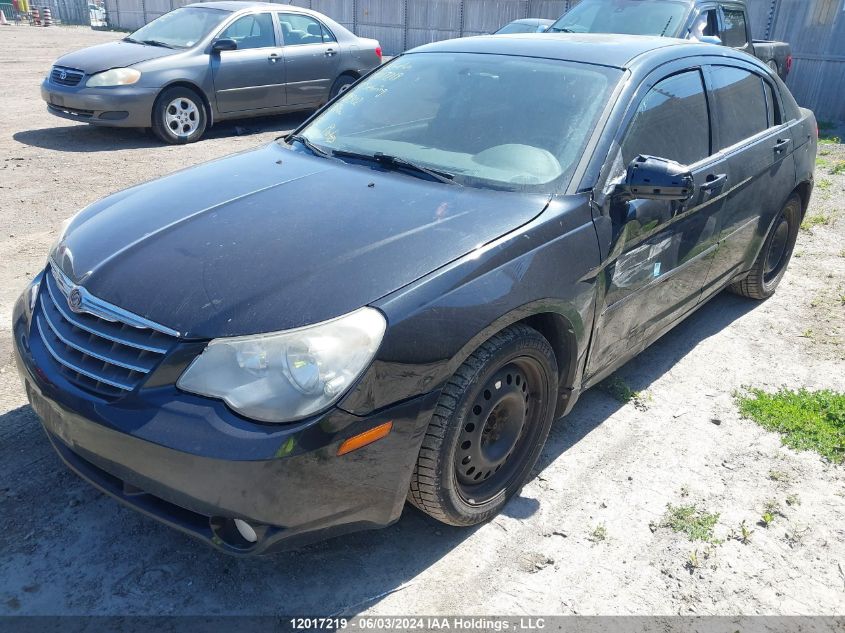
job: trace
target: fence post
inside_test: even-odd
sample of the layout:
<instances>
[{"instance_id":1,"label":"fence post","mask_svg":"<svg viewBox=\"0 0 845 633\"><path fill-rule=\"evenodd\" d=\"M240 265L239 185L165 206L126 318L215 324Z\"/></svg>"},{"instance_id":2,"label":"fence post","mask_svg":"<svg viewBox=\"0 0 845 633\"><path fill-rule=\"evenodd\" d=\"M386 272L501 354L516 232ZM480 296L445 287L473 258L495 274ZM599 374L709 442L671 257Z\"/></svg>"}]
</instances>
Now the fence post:
<instances>
[{"instance_id":1,"label":"fence post","mask_svg":"<svg viewBox=\"0 0 845 633\"><path fill-rule=\"evenodd\" d=\"M465 0L460 0L459 5L459 37L464 37L464 8Z\"/></svg>"}]
</instances>

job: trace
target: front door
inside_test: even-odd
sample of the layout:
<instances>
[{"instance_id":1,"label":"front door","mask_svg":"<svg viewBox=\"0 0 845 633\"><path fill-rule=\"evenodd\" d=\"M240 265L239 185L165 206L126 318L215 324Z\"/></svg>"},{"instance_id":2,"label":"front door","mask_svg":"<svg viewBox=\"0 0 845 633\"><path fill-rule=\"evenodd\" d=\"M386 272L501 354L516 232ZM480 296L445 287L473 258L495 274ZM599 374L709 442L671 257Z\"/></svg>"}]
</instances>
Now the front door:
<instances>
[{"instance_id":1,"label":"front door","mask_svg":"<svg viewBox=\"0 0 845 633\"><path fill-rule=\"evenodd\" d=\"M277 46L275 29L271 13L256 13L243 16L226 27L216 39L233 39L237 44L237 50L219 52L212 57L213 78L218 109L222 113L250 111L279 107L285 105L285 69L281 48Z\"/></svg>"},{"instance_id":2,"label":"front door","mask_svg":"<svg viewBox=\"0 0 845 633\"><path fill-rule=\"evenodd\" d=\"M661 79L646 89L628 125L615 160L627 165L639 155L651 155L688 165L694 177L696 187L692 198L685 203L653 200L629 200L610 193L604 201L602 213L610 218L612 225L612 244L603 268L605 294L599 300L599 311L588 363L588 377L630 356L697 303L717 246L719 211L723 203L722 192L728 181L722 156L712 154L709 116L701 69L691 68Z\"/></svg>"},{"instance_id":3,"label":"front door","mask_svg":"<svg viewBox=\"0 0 845 633\"><path fill-rule=\"evenodd\" d=\"M335 37L327 28L314 18L303 14L291 13L278 13L279 26L284 45L284 52L287 82L287 99L289 105L319 105L328 100L331 87L339 73L341 52Z\"/></svg>"}]
</instances>

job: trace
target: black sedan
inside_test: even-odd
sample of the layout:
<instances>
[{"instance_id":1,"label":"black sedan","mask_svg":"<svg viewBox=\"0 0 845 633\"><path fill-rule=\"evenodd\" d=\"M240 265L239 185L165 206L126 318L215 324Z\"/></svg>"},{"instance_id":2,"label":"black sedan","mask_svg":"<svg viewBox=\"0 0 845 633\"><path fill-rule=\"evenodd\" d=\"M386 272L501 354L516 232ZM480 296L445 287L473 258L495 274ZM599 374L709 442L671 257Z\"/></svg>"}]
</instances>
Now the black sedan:
<instances>
[{"instance_id":1,"label":"black sedan","mask_svg":"<svg viewBox=\"0 0 845 633\"><path fill-rule=\"evenodd\" d=\"M124 191L91 205L70 220L37 278L16 304L13 319L16 358L30 400L56 450L73 470L120 501L231 553L255 553L397 521L407 501L450 525L474 525L495 515L527 480L554 420L570 412L579 394L629 359L725 287L758 301L772 295L784 275L813 186L817 131L813 113L799 108L781 80L759 61L722 47L635 36L543 34L470 38L427 45L394 59L330 103L286 139Z\"/></svg>"}]
</instances>

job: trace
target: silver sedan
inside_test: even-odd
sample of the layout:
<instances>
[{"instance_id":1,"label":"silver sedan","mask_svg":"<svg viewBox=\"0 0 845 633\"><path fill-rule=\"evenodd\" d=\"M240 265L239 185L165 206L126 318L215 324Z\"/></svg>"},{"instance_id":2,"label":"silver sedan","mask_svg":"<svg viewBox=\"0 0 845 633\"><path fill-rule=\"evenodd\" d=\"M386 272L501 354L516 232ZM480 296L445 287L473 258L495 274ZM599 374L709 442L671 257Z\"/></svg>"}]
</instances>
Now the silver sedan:
<instances>
[{"instance_id":1,"label":"silver sedan","mask_svg":"<svg viewBox=\"0 0 845 633\"><path fill-rule=\"evenodd\" d=\"M378 41L359 37L323 14L298 7L260 2L227 1L199 3L179 8L156 19L124 39L70 53L56 60L40 90L50 112L62 118L98 125L150 128L167 143L186 143L198 140L210 125L221 120L312 109L322 105L381 63L382 52Z\"/></svg>"}]
</instances>

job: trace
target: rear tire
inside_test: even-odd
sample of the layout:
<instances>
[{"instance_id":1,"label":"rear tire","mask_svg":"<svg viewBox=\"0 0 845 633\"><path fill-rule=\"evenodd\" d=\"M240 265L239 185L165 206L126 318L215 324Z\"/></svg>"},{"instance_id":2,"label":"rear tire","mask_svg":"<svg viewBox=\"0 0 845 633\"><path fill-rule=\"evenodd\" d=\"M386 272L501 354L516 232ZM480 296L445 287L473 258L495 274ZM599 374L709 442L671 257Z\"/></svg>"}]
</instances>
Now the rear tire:
<instances>
[{"instance_id":1,"label":"rear tire","mask_svg":"<svg viewBox=\"0 0 845 633\"><path fill-rule=\"evenodd\" d=\"M797 238L802 216L802 202L798 193L793 193L788 199L774 223L752 268L747 277L731 286L730 290L739 295L758 300L765 300L773 295L782 279L792 255Z\"/></svg>"},{"instance_id":2,"label":"rear tire","mask_svg":"<svg viewBox=\"0 0 845 633\"><path fill-rule=\"evenodd\" d=\"M201 138L207 126L207 114L203 99L193 90L180 86L165 89L157 99L154 105L152 115L152 129L156 136L163 141L170 144L182 144L195 142Z\"/></svg>"},{"instance_id":3,"label":"rear tire","mask_svg":"<svg viewBox=\"0 0 845 633\"><path fill-rule=\"evenodd\" d=\"M530 475L545 442L554 416L558 375L554 352L548 341L537 331L524 325L514 325L500 332L487 341L466 360L443 389L426 433L412 476L408 499L414 506L438 520L451 525L468 526L484 522L497 514L512 496L518 492Z\"/></svg>"},{"instance_id":4,"label":"rear tire","mask_svg":"<svg viewBox=\"0 0 845 633\"><path fill-rule=\"evenodd\" d=\"M347 90L357 79L349 74L341 74L335 81L331 88L329 98L333 99L338 95Z\"/></svg>"}]
</instances>

